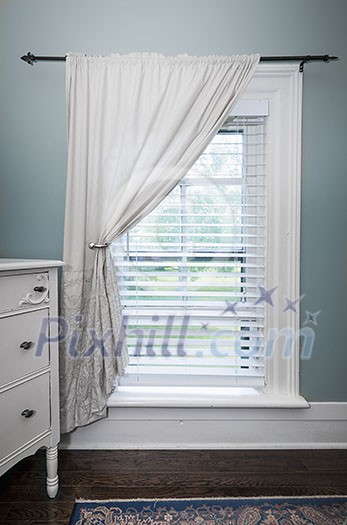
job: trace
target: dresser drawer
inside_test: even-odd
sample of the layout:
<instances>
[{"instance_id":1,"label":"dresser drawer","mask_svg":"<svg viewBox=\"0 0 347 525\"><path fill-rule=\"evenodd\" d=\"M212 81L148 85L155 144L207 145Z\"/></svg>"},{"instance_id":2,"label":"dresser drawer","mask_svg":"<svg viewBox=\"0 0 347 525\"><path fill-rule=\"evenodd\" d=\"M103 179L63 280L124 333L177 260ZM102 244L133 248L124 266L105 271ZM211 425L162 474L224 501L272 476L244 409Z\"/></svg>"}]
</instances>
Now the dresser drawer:
<instances>
[{"instance_id":1,"label":"dresser drawer","mask_svg":"<svg viewBox=\"0 0 347 525\"><path fill-rule=\"evenodd\" d=\"M8 390L0 394L0 459L15 451L35 438L50 428L50 414L49 405L50 401L49 382L49 373L45 374ZM29 417L22 415L25 410L32 410L34 414Z\"/></svg>"},{"instance_id":2,"label":"dresser drawer","mask_svg":"<svg viewBox=\"0 0 347 525\"><path fill-rule=\"evenodd\" d=\"M47 334L48 330L47 323L48 309L32 312L28 312L0 319L0 386L43 368L49 364L49 347L47 342L42 349L36 346L39 339L40 331Z\"/></svg>"},{"instance_id":3,"label":"dresser drawer","mask_svg":"<svg viewBox=\"0 0 347 525\"><path fill-rule=\"evenodd\" d=\"M32 273L17 275L5 276L1 276L0 281L0 312L16 310L30 306L43 304L49 302L49 287L48 272L43 272L41 273Z\"/></svg>"}]
</instances>

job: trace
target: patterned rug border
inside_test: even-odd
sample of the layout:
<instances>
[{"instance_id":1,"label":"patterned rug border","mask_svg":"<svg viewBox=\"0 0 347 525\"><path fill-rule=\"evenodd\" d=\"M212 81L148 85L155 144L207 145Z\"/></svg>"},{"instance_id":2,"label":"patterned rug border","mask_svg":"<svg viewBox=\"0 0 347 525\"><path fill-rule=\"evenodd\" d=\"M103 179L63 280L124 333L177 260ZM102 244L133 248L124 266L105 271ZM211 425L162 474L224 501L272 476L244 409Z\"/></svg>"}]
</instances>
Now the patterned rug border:
<instances>
[{"instance_id":1,"label":"patterned rug border","mask_svg":"<svg viewBox=\"0 0 347 525\"><path fill-rule=\"evenodd\" d=\"M191 525L239 525L268 523L274 525L286 524L335 525L347 525L347 495L316 495L311 496L230 497L190 498L147 498L94 500L77 498L69 521L69 525L104 525L108 524L129 525Z\"/></svg>"}]
</instances>

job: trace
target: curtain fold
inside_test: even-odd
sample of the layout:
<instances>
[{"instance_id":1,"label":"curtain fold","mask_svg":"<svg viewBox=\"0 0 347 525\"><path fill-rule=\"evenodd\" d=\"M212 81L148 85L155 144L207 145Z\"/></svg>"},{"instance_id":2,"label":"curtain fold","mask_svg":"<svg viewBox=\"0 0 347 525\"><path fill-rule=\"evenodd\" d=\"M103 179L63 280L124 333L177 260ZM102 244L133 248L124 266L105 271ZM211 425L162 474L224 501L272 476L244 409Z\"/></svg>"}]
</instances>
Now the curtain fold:
<instances>
[{"instance_id":1,"label":"curtain fold","mask_svg":"<svg viewBox=\"0 0 347 525\"><path fill-rule=\"evenodd\" d=\"M62 317L64 324L61 336L60 368L61 374L61 432L67 432L105 416L107 400L112 391L115 377L123 374L127 363L127 356L120 302L113 261L107 248L92 250L88 247L89 242L108 245L135 225L159 204L188 171L216 133L250 80L259 61L259 55L222 57L192 57L185 55L173 57L151 54L112 55L108 57L92 57L70 53L67 58L66 73L68 119L68 173L66 198L62 292Z\"/></svg>"}]
</instances>

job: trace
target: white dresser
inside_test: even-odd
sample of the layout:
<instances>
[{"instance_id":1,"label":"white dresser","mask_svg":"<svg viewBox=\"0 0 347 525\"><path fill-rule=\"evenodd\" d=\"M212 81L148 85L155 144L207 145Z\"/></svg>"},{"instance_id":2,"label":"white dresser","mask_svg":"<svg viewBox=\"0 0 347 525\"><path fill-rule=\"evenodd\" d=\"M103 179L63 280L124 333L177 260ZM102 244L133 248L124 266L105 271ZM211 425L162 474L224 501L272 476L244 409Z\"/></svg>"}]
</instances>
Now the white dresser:
<instances>
[{"instance_id":1,"label":"white dresser","mask_svg":"<svg viewBox=\"0 0 347 525\"><path fill-rule=\"evenodd\" d=\"M47 469L47 494L52 498L56 496L58 490L57 459L57 447L59 439L58 333L59 329L57 305L57 268L64 263L57 261L9 259L0 259L0 447L0 476L25 456L34 454L40 447L46 447Z\"/></svg>"}]
</instances>

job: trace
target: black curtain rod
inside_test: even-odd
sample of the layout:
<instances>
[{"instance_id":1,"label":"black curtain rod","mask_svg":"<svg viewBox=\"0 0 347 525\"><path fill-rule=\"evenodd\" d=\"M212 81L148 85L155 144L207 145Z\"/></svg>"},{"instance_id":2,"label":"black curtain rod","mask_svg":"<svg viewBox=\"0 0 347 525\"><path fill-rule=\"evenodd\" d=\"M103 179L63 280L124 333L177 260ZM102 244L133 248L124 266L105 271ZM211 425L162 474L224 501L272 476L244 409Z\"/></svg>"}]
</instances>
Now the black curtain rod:
<instances>
[{"instance_id":1,"label":"black curtain rod","mask_svg":"<svg viewBox=\"0 0 347 525\"><path fill-rule=\"evenodd\" d=\"M260 62L279 62L283 61L294 62L300 62L300 70L302 73L304 64L315 61L316 62L327 62L334 61L340 59L336 56L331 56L327 54L322 55L282 56L264 56L260 57ZM22 56L21 60L33 66L35 62L44 61L65 61L67 56L37 56L30 52L26 53L28 54Z\"/></svg>"}]
</instances>

